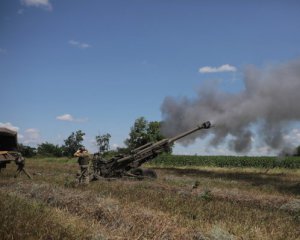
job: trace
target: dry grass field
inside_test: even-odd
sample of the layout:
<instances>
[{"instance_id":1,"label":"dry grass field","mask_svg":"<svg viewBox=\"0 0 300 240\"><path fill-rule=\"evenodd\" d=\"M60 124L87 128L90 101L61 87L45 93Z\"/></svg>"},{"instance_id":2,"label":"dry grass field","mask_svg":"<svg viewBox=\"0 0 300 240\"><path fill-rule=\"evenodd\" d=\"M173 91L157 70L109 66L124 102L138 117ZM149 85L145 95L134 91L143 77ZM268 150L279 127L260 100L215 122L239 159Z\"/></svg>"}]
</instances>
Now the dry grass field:
<instances>
[{"instance_id":1,"label":"dry grass field","mask_svg":"<svg viewBox=\"0 0 300 240\"><path fill-rule=\"evenodd\" d=\"M140 181L126 178L108 181L107 180L91 182L88 186L77 186L73 184L78 167L75 159L27 159L27 170L32 174L34 179L30 181L24 174L16 179L12 177L16 168L14 164L10 164L0 174L0 233L1 239L95 239L203 239L300 239L300 170L275 168L269 170L257 168L220 168L204 167L174 168L156 168L158 178L154 180L148 179Z\"/></svg>"}]
</instances>

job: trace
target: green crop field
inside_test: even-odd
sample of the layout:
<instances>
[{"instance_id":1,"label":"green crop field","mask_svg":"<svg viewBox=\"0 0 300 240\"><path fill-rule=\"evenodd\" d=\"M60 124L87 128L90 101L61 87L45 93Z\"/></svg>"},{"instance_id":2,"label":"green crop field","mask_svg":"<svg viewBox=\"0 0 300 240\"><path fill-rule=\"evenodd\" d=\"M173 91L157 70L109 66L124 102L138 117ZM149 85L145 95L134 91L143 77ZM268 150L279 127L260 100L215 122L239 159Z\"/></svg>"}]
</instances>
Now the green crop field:
<instances>
[{"instance_id":1,"label":"green crop field","mask_svg":"<svg viewBox=\"0 0 300 240\"><path fill-rule=\"evenodd\" d=\"M284 168L288 168L293 169L300 168L300 157L264 157L266 156L259 157L255 156L251 157L247 156L199 156L177 155L173 155L163 154L158 157L149 164L155 166L159 165L160 166L200 166L223 167L243 167L266 168L277 168L275 167Z\"/></svg>"}]
</instances>

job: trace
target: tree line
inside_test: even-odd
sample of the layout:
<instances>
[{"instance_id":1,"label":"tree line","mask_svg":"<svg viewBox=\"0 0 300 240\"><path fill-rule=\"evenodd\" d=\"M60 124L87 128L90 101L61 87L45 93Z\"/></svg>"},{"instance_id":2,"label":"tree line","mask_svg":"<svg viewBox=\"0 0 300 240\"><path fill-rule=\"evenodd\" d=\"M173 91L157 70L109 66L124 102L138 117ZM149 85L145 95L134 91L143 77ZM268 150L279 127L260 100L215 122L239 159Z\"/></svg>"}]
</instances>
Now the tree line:
<instances>
[{"instance_id":1,"label":"tree line","mask_svg":"<svg viewBox=\"0 0 300 240\"><path fill-rule=\"evenodd\" d=\"M105 157L105 155L109 157L118 154L129 154L132 150L150 142L156 142L164 138L160 130L162 122L156 121L147 121L144 117L140 117L135 120L133 125L130 129L129 136L124 142L125 147L119 147L116 149L111 150L110 145L110 141L111 135L108 133L104 134L100 134L95 137L96 144L98 148L98 152ZM59 146L48 142L41 143L35 148L21 144L19 144L19 150L24 157L32 157L37 155L47 157L72 157L74 153L79 149L77 148L83 147L82 143L84 139L85 133L81 130L72 133L64 140L64 144ZM291 151L285 152L281 155L288 156L300 156L300 145ZM172 151L172 148L169 150Z\"/></svg>"},{"instance_id":2,"label":"tree line","mask_svg":"<svg viewBox=\"0 0 300 240\"><path fill-rule=\"evenodd\" d=\"M147 121L144 117L140 117L135 120L133 125L130 129L129 137L124 141L125 147L118 147L117 149L111 150L110 145L110 141L111 135L108 133L95 136L96 145L97 145L99 153L104 156L118 154L124 154L128 153L132 150L149 142L155 142L160 140L164 138L160 131L161 122L155 121ZM75 152L81 147L83 147L83 142L85 134L82 130L80 130L71 133L64 141L64 144L60 145L55 144L47 142L47 141L38 145L36 148L24 145L25 144L19 144L19 150L24 157L32 157L36 155L46 157L72 157Z\"/></svg>"}]
</instances>

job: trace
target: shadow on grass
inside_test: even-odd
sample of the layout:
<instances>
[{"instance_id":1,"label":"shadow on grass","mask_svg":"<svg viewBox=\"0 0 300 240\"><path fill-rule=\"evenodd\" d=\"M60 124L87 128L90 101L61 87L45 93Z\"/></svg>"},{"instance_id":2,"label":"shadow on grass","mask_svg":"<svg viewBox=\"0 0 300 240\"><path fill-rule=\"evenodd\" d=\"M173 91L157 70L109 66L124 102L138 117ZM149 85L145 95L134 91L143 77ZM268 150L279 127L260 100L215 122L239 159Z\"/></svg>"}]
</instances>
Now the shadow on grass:
<instances>
[{"instance_id":1,"label":"shadow on grass","mask_svg":"<svg viewBox=\"0 0 300 240\"><path fill-rule=\"evenodd\" d=\"M300 195L300 181L287 180L281 178L285 175L280 174L276 175L270 175L266 173L252 173L236 172L232 173L209 171L211 170L188 169L184 169L164 168L160 168L160 170L167 171L180 176L187 175L191 175L201 177L205 177L214 179L215 178L220 178L224 179L242 181L246 181L255 186L272 186L280 192L298 195Z\"/></svg>"}]
</instances>

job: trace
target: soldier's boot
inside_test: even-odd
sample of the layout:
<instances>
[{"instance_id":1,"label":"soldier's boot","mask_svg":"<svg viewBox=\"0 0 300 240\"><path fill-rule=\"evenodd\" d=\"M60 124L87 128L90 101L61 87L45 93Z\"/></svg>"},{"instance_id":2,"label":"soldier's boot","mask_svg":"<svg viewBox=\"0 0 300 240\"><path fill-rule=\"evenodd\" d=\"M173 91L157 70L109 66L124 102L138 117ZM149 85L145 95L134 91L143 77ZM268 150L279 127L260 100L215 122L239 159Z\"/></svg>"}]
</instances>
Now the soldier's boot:
<instances>
[{"instance_id":1,"label":"soldier's boot","mask_svg":"<svg viewBox=\"0 0 300 240\"><path fill-rule=\"evenodd\" d=\"M82 175L81 183L86 185L89 184L89 177L88 170L88 166L81 166L81 171L82 171L81 175Z\"/></svg>"},{"instance_id":2,"label":"soldier's boot","mask_svg":"<svg viewBox=\"0 0 300 240\"><path fill-rule=\"evenodd\" d=\"M89 183L89 178L85 178L83 181L83 183L84 185L88 185Z\"/></svg>"}]
</instances>

